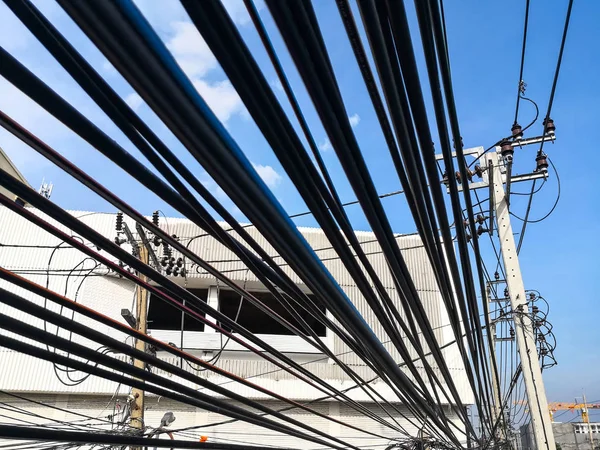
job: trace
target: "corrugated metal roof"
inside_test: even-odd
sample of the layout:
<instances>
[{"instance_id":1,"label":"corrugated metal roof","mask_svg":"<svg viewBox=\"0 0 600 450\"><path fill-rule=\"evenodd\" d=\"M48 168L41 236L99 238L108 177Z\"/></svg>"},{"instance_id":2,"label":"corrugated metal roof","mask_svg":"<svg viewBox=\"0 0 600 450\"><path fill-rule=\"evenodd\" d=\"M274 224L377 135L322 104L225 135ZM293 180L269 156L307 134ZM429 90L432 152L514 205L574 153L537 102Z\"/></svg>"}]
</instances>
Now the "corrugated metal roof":
<instances>
[{"instance_id":1,"label":"corrugated metal roof","mask_svg":"<svg viewBox=\"0 0 600 450\"><path fill-rule=\"evenodd\" d=\"M57 247L61 242L5 208L0 208L0 264L7 269L22 273L28 278L55 291L66 295L118 320L121 308L133 309L134 284L114 276L106 276L106 268L97 268L78 251L66 246ZM450 341L452 335L447 333L448 318L443 307L432 270L418 236L409 235L396 237L423 304L440 345ZM201 229L186 219L170 218L160 224L170 235L174 234L193 251L207 261L215 261L215 265L236 282L257 280L230 251L210 237L191 238L204 234ZM378 337L385 343L389 339L336 254L323 232L314 228L299 228L302 233ZM394 283L381 250L372 232L357 232L358 237L392 299L397 299ZM16 389L20 382L25 390L30 386L38 386L39 390L62 392L51 372L42 378L48 379L46 387L21 376L22 368L37 367L30 359L21 363L20 357L10 356L18 359L17 370L0 370L0 386L9 385ZM274 367L268 363L253 359L243 360L224 357L219 362L220 366L234 373L249 377L273 371ZM115 214L79 211L73 211L72 214L111 240L115 238ZM346 363L351 365L364 377L371 376L370 371L336 336L333 340L333 351ZM335 365L323 362L311 364L310 369L321 377L345 383L350 379ZM103 381L79 386L77 392L103 393L114 389ZM215 284L209 275L190 270L187 285L192 287L196 283ZM277 256L273 248L255 228L249 227L247 231L270 255ZM284 372L275 372L260 376L265 383L293 382ZM44 324L1 304L0 310L40 327ZM468 398L468 386L459 361L456 368L459 390ZM45 300L0 281L0 285L40 304ZM106 327L100 327L104 332L118 339L125 339L122 335ZM283 269L296 283L301 282L290 268L284 265ZM308 398L315 393L294 388L296 395ZM396 350L387 342L387 348L397 361L402 362ZM445 351L449 358L458 359L451 348ZM65 227L44 216L51 223L68 232ZM76 319L97 327L97 323L81 318ZM136 225L126 219L133 231Z\"/></svg>"}]
</instances>

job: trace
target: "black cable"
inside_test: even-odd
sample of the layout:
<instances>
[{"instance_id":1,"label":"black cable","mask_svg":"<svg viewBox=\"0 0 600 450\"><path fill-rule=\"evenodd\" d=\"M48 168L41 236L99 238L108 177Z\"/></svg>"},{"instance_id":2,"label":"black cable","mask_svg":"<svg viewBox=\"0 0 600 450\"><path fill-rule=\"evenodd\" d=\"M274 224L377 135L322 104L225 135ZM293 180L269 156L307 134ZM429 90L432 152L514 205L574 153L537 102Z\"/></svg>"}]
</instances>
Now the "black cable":
<instances>
[{"instance_id":1,"label":"black cable","mask_svg":"<svg viewBox=\"0 0 600 450\"><path fill-rule=\"evenodd\" d=\"M7 425L0 425L0 437L5 439L30 440L39 440L57 442L65 441L86 444L104 444L130 446L141 446L165 448L197 449L234 450L273 450L273 447L263 446L233 445L233 444L163 439L152 439L121 434L99 433L89 433L76 431L41 429L33 427L15 427ZM280 446L281 450L286 449Z\"/></svg>"},{"instance_id":2,"label":"black cable","mask_svg":"<svg viewBox=\"0 0 600 450\"><path fill-rule=\"evenodd\" d=\"M561 184L559 175L557 170L551 159L548 156L547 159L554 171L557 179L557 196L555 201L549 212L542 217L538 219L532 220L527 218L529 217L522 218L518 216L511 211L510 214L514 217L521 221L528 223L537 223L541 222L549 217L553 213L557 206L560 200L561 192Z\"/></svg>"},{"instance_id":3,"label":"black cable","mask_svg":"<svg viewBox=\"0 0 600 450\"><path fill-rule=\"evenodd\" d=\"M519 237L519 239L516 251L517 251L517 255L519 254L522 246L528 221L529 215L531 208L533 198L535 191L536 180L534 180L531 187L531 191L529 197L525 216Z\"/></svg>"},{"instance_id":4,"label":"black cable","mask_svg":"<svg viewBox=\"0 0 600 450\"><path fill-rule=\"evenodd\" d=\"M397 195L404 194L404 190L398 190L378 195L379 199L383 199ZM305 212L288 215L290 219L292 219L309 215L313 215L313 211L306 211ZM196 239L211 235L207 233L203 233L190 237L186 245L189 246ZM359 200L357 200L341 203L340 207L345 207L354 205L359 204ZM244 229L254 227L254 224L250 223L246 224L240 224L240 228ZM233 231L231 227L224 230L228 232ZM0 243L0 247L2 246Z\"/></svg>"},{"instance_id":5,"label":"black cable","mask_svg":"<svg viewBox=\"0 0 600 450\"><path fill-rule=\"evenodd\" d=\"M429 15L433 19L431 25L435 39L438 57L440 61L440 70L452 133L454 139L460 175L463 180L468 180L466 163L464 157L458 120L452 85L448 52L444 47L438 2L429 1L429 8L424 8L425 18ZM478 332L477 335L480 343L483 372L483 378L486 382L484 391L488 399L488 405L491 404L489 387L491 383L491 371L498 379L498 369L492 360L491 369L485 354L482 332L478 324L474 324ZM481 256L479 249L479 241L473 232L473 242L475 257L475 265L482 298L485 298L485 292ZM475 224L472 201L470 196L468 183L463 183L463 197L465 202L471 230L475 231ZM470 296L472 309L471 316L477 317L479 310L475 295L473 283L469 283ZM490 326L487 303L483 302L484 316L484 321L488 330ZM467 256L463 261L467 268L467 272L470 276L470 262ZM488 349L494 345L488 332ZM466 246L463 240L458 238L459 246Z\"/></svg>"},{"instance_id":6,"label":"black cable","mask_svg":"<svg viewBox=\"0 0 600 450\"><path fill-rule=\"evenodd\" d=\"M372 181L364 164L364 160L358 148L345 113L338 88L332 73L331 67L311 7L310 3L295 3L296 8L284 10L278 2L267 2L277 24L302 76L324 124L333 146L351 182L375 233L379 237L382 247L386 248L388 262L392 271L399 274L404 272L402 257L395 253L394 246L386 244L390 231L389 224L381 210L381 205L374 197ZM411 285L396 288L401 292L411 291ZM437 414L432 414L434 420L443 428ZM356 188L359 178L363 187L360 191ZM416 309L417 320L424 319ZM322 70L316 70L317 61ZM303 27L303 34L298 31L299 27ZM430 342L430 346L435 349L435 344ZM449 386L453 384L450 379ZM443 362L439 367L444 367ZM427 329L426 325L421 329Z\"/></svg>"},{"instance_id":7,"label":"black cable","mask_svg":"<svg viewBox=\"0 0 600 450\"><path fill-rule=\"evenodd\" d=\"M402 4L397 2L388 2L388 8L393 12L391 27L396 34L395 40L398 47L396 54L406 69L410 71L410 76L406 76L408 93L414 97L410 104L418 107L424 116L424 106L415 59L414 52L410 44L411 40L406 26L400 26L407 23L406 14ZM457 226L457 234L462 263L465 285L471 320L477 308L476 303L474 289L471 279L469 258L467 254L465 230ZM442 119L443 109L440 98L433 102L436 107L436 117L438 121L443 121L443 125L438 127L444 155L444 161L449 171L453 165L450 149L448 136L446 132L446 118ZM432 41L427 41L429 32L423 20L427 20L429 12L417 14L422 26L422 38L429 69L430 83L439 83L437 76L437 69L432 68L436 59L430 52ZM449 177L449 186L455 219L458 223L461 219L461 211L455 177ZM475 332L475 343L470 342L476 372L479 372L478 357L483 360L481 365L486 369L488 360L482 356L482 351L476 352L472 346L479 342L478 346L482 349L482 335ZM460 158L463 149L459 143L460 137L454 125L453 130L462 178L467 180ZM488 383L483 383L479 381L479 391L490 399ZM446 99L451 102L451 88L446 77L444 84L446 88ZM467 195L469 187L465 184L463 190L467 204L467 208L471 209L470 199ZM440 48L438 43L438 57L447 56L446 50ZM447 62L440 64L442 73L446 72L449 66ZM472 322L473 329L477 330L480 324ZM482 404L479 401L480 415L483 415ZM432 92L437 94L438 90L432 85ZM424 128L427 123L426 118L422 121ZM416 4L418 13L420 4ZM481 374L476 379L481 380ZM463 317L467 317L463 310ZM429 135L429 129L425 128ZM467 319L463 323L468 323ZM490 404L489 400L485 403Z\"/></svg>"},{"instance_id":8,"label":"black cable","mask_svg":"<svg viewBox=\"0 0 600 450\"><path fill-rule=\"evenodd\" d=\"M120 209L127 211L131 211L132 215L140 220L145 224L148 222L148 227L152 230L152 226L148 221L144 222L145 219L122 203L116 203L117 201L121 202L113 196L109 196L109 192L105 190L100 190L100 194L104 194L104 198L106 198L113 203L117 204L122 207ZM72 172L78 170L74 167L67 164L66 160L60 158L56 153L52 153L50 148L45 147L44 153L53 157L54 162L60 162L61 167L65 167ZM80 178L84 175L78 172L80 174L78 179L86 181L88 186L96 186L96 192L98 192L97 184L91 184L93 180L90 180L89 177L85 178ZM178 243L171 241L172 245L176 248L184 248L181 246L177 247ZM37 142L35 148L39 150L41 149L39 141ZM198 259L195 255L190 253L191 257L196 261L198 261ZM157 229L156 233L161 233L160 229ZM15 127L9 127L12 132ZM170 239L172 238L167 236L163 239ZM5 123L9 120L5 118L4 123ZM345 366L340 362L341 367ZM360 406L355 403L354 401L355 406ZM18 136L22 137L22 133Z\"/></svg>"},{"instance_id":9,"label":"black cable","mask_svg":"<svg viewBox=\"0 0 600 450\"><path fill-rule=\"evenodd\" d=\"M343 368L344 366L340 364Z\"/></svg>"},{"instance_id":10,"label":"black cable","mask_svg":"<svg viewBox=\"0 0 600 450\"><path fill-rule=\"evenodd\" d=\"M216 55L221 61L222 66L244 101L286 169L309 205L317 206L314 201L318 194L313 189L313 194L309 193L307 184L302 184L302 180L313 179L317 187L321 186L319 193L327 199L326 191L318 179L308 157L303 150L297 152L304 157L294 163L291 159L290 147L300 148L300 143L293 131L289 122L282 122L285 117L282 111L275 113L270 121L265 118L268 110L262 103L258 106L257 93L262 90L272 110L280 108L265 78L261 76L247 49L242 46L242 41L223 8L214 3L214 7L199 9L197 3L184 1L184 6ZM342 260L354 278L361 291L380 319L385 330L393 339L397 334L394 329L390 328L382 315L383 311L379 305L358 265L349 255L346 244L340 237L336 226L330 221L328 225L326 221L326 209L322 207L322 213L315 214L328 238L339 251L345 252L346 256ZM318 156L319 168L326 179L329 191L335 197L329 200L330 209L374 282L380 295L387 295L369 261L365 256L345 214L339 206L339 200L324 165ZM318 155L318 150L307 127L303 128L315 155ZM250 3L251 16L258 25L259 32L264 30ZM260 34L269 52L271 48L268 39L264 32ZM250 74L256 74L254 88L249 88L248 82L253 80ZM290 138L289 145L281 144L286 132ZM301 111L297 107L295 111L300 121L304 123ZM278 70L285 88L287 84L283 71ZM306 175L302 175L298 170L303 164L306 169ZM232 48L234 44L239 46L239 54L234 54ZM246 58L248 69L238 69ZM232 36L230 40L224 39L226 28ZM279 69L278 61L270 51L271 59ZM279 123L281 132L276 134L272 131ZM293 104L295 99L288 88L288 93ZM399 337L395 341L397 346L402 345ZM217 20L222 20L224 24L217 27ZM401 355L406 353L399 347Z\"/></svg>"},{"instance_id":11,"label":"black cable","mask_svg":"<svg viewBox=\"0 0 600 450\"><path fill-rule=\"evenodd\" d=\"M175 349L169 345L148 336L118 322L99 314L94 311L82 306L30 282L10 275L10 273L0 271L1 277L21 287L37 294L45 295L53 301L84 316L89 317L111 327L140 339L160 349L207 367L212 366L190 355ZM308 412L338 423L339 421L315 411L280 395L275 394L266 389L248 382L246 380L219 369L211 368L219 374L249 387ZM195 380L199 385L209 387L213 386L217 388L221 394L227 395L227 391L221 391L219 387L228 383L216 384L202 380ZM40 307L22 302L11 302L19 308L28 308L28 311L39 311ZM112 339L101 336L103 340L111 340L109 347L125 349L125 354L129 351L125 345ZM55 319L72 327L82 328L80 324L71 324L63 317L52 313ZM166 367L162 361L155 363L153 358L150 363L159 367ZM14 296L9 293L4 299L0 297L3 302L9 302ZM149 359L147 355L143 354L141 359ZM84 328L85 333L95 333ZM351 428L357 428L350 425L346 425ZM370 434L369 431L359 430ZM338 395L333 393L332 397ZM187 373L187 377L192 376Z\"/></svg>"},{"instance_id":12,"label":"black cable","mask_svg":"<svg viewBox=\"0 0 600 450\"><path fill-rule=\"evenodd\" d=\"M571 15L573 3L573 0L569 0L566 14L564 27L561 41L557 63L553 79L548 105L547 111L544 122L544 137L548 130L550 116L553 104L555 94L563 56ZM544 140L542 140L539 151L540 154L543 150Z\"/></svg>"},{"instance_id":13,"label":"black cable","mask_svg":"<svg viewBox=\"0 0 600 450\"><path fill-rule=\"evenodd\" d=\"M130 215L137 218L147 225L148 228L152 229L152 225L137 213L125 205L105 190L101 190L99 193L105 198L112 202L120 205L122 210L129 211ZM62 167L72 172L78 169L70 165L63 159L59 159L60 157L56 153L52 153L50 148L44 148L44 155L50 155L51 159ZM186 254L186 251L183 247L172 241L171 237L165 236L160 229L154 230L154 232L159 234L166 240L171 239L171 244L176 248L182 249L182 253ZM88 186L93 188L98 192L98 187L94 188L91 186L93 181L89 177L83 178L83 182L87 182ZM188 255L195 261L199 261L196 255L187 252ZM36 145L34 147L39 151L41 150L40 143L36 141ZM9 128L9 129L14 132L15 127L13 122ZM10 120L4 115L4 120L3 124L7 123ZM83 173L79 172L79 179L82 180ZM218 277L219 273L211 272ZM340 367L345 367L340 361ZM21 137L23 133L19 133L19 137ZM31 144L31 138L27 141ZM236 289L235 284L232 288ZM324 350L327 354L327 349ZM223 280L227 283L226 279ZM252 298L250 296L246 298ZM121 203L116 203L118 201Z\"/></svg>"},{"instance_id":14,"label":"black cable","mask_svg":"<svg viewBox=\"0 0 600 450\"><path fill-rule=\"evenodd\" d=\"M140 280L111 261L87 247L70 238L64 233L50 225L27 210L19 207L4 196L0 195L0 203L37 224L57 237L69 242L83 252L93 257L137 284L141 285L152 294L171 302L176 308L184 310L206 324L229 336L244 347L285 370L324 393L329 394L328 390L334 392L345 400L349 406L364 410L364 406L356 403L297 363L279 352L239 326L226 316L215 310L211 310L207 313L226 325L237 329L248 341L261 346L267 350L270 354L277 355L276 359L250 345L245 341L215 325L154 286ZM148 266L142 264L134 257L127 253L92 229L80 223L70 215L2 171L0 171L0 183L10 187L12 191L17 192L31 204L36 205L47 212L55 211L49 214L60 222L67 223L72 222L69 226L76 230L101 247L107 249L112 249L112 254L143 274L157 280L171 292L175 292L188 301L204 307L204 302L200 302L195 296L162 276ZM377 417L371 417L390 427L388 423ZM324 386L324 388L311 382L310 379ZM291 366L301 373L291 371Z\"/></svg>"},{"instance_id":15,"label":"black cable","mask_svg":"<svg viewBox=\"0 0 600 450\"><path fill-rule=\"evenodd\" d=\"M246 233L242 230L236 222L208 191L139 118L75 50L30 3L19 0L11 0L9 6L33 31L63 65L79 82L147 158L183 193L193 206L204 212L200 223L204 223L208 220L213 236L222 242L231 242L230 247L243 261L250 257L250 266L254 266L258 261L254 255L238 244L216 223L176 177L169 170L160 158L156 157L146 141L139 138L137 131L132 130L131 125L123 121L125 117L138 127L139 131L160 153L164 158L181 172L188 183L193 186L222 217L230 223L233 227L265 261L270 261L262 248ZM129 157L128 162L123 168L135 177L142 173L154 177L145 167ZM288 309L287 303L262 275L255 271L258 278L284 305ZM279 271L278 275L287 285L292 290L303 297L297 287L283 272ZM188 208L187 216L198 224L198 215L191 215ZM171 201L164 199L180 211L185 211ZM317 336L312 336L320 345L323 350L324 346ZM330 327L337 333L335 328L330 322ZM31 26L34 22L39 26ZM124 158L130 156L123 153ZM258 304L259 309L265 309ZM138 168L132 172L131 168Z\"/></svg>"},{"instance_id":16,"label":"black cable","mask_svg":"<svg viewBox=\"0 0 600 450\"><path fill-rule=\"evenodd\" d=\"M317 291L320 290L321 286L313 286L316 288L312 290L314 291L317 290ZM357 325L361 324L360 323L361 322L356 322ZM335 307L331 306L333 307L331 308L335 310ZM228 174L226 175L230 176L230 174ZM378 343L376 346L377 348ZM136 18L136 20L137 20L137 19ZM247 213L247 215L248 215L248 214ZM272 219L272 218L271 217L271 219ZM326 296L326 298L327 298L327 297ZM341 312L341 311L340 310L340 312ZM361 326L362 326L363 325L361 325ZM385 355L385 354L384 353L384 355Z\"/></svg>"},{"instance_id":17,"label":"black cable","mask_svg":"<svg viewBox=\"0 0 600 450\"><path fill-rule=\"evenodd\" d=\"M184 431L201 428L208 428L232 423L237 421L237 419L228 420L215 423L197 426L193 426L172 430L173 432ZM332 396L325 396L323 397L317 398L304 403L304 405L308 405L328 400ZM440 348L444 349L456 344L458 342L455 340L445 344ZM359 387L358 385L355 385L344 389L345 394L346 393ZM279 409L278 412L288 411L294 409L294 406L291 406ZM366 381L366 383L371 383L377 380L379 378L377 376ZM412 360L413 363L421 360L421 358L417 358ZM399 367L405 366L407 363L400 363ZM431 356L431 353L429 353L424 356Z\"/></svg>"},{"instance_id":18,"label":"black cable","mask_svg":"<svg viewBox=\"0 0 600 450\"><path fill-rule=\"evenodd\" d=\"M524 66L527 35L530 3L530 0L526 0L525 15L524 24L522 45L520 66L518 87L516 105L514 123L516 125L518 120L519 104L523 88L522 86L524 82L523 79L523 74Z\"/></svg>"},{"instance_id":19,"label":"black cable","mask_svg":"<svg viewBox=\"0 0 600 450\"><path fill-rule=\"evenodd\" d=\"M0 314L0 324L5 329L39 341L47 339L57 347L81 357L91 359L107 367L137 377L131 378L69 358L6 337L0 337L0 345L39 358L76 368L112 381L121 381L133 387L210 411L241 419L247 422L303 439L337 448L342 448L269 419L259 416L244 409L219 400L178 383L123 362L97 353L84 346L50 334L25 323ZM157 367L171 366L169 371L185 379L195 379L197 383L200 378L180 369L176 366L164 362L144 352L125 346L122 350L143 361L151 361ZM113 341L112 345L121 346L117 341L87 327L72 322L71 327L84 337L95 336L95 340ZM275 416L339 443L352 447L338 439L304 424L294 419L271 410ZM263 405L249 400L240 395L234 395L238 400L247 403L254 403L253 408L266 409ZM50 319L66 323L63 317L44 311ZM13 297L19 300L19 297L3 291L4 300ZM30 303L28 306L31 311L35 310L37 305ZM64 323L65 328L70 325Z\"/></svg>"},{"instance_id":20,"label":"black cable","mask_svg":"<svg viewBox=\"0 0 600 450\"><path fill-rule=\"evenodd\" d=\"M370 69L366 54L360 42L359 34L353 19L351 10L347 1L338 1L338 7L362 74L385 137L401 183L406 187L407 199L413 215L420 230L420 234L426 245L429 241L428 255L435 270L436 277L444 294L445 305L451 312L453 308L454 302L449 303L448 298L449 290L444 288L447 283L444 277L444 272L434 255L439 254L439 238L436 233L432 238L431 231L424 231L427 227L431 227L430 221L433 217L429 203L428 196L424 196L422 190L420 195L423 200L414 201L412 191L408 189L409 181L401 162L397 157L398 149L372 73ZM396 133L399 138L409 135L411 139L402 141L404 145L399 147L408 161L412 161L412 177L417 177L412 185L418 190L425 183L418 180L425 176L419 170L411 152L407 150L412 146L416 146L415 138L406 123L403 111L407 109L406 102L401 103L393 81L400 77L389 73L390 67L381 64L378 68L381 77L388 74L387 79L382 79L382 86L391 88L397 101L390 105L390 110L396 112L394 123L395 127L404 127ZM373 33L376 30L372 29L369 37L375 61L384 64L389 61L388 57L382 55L378 57L378 50L384 51L385 45L381 42L376 46ZM438 249L438 252L432 252L431 245L433 239ZM419 211L419 205L428 204L427 211ZM364 16L365 11L361 9L368 34L370 30ZM386 98L389 102L391 94L387 94ZM443 238L451 240L447 235ZM433 185L438 184L437 179Z\"/></svg>"}]
</instances>

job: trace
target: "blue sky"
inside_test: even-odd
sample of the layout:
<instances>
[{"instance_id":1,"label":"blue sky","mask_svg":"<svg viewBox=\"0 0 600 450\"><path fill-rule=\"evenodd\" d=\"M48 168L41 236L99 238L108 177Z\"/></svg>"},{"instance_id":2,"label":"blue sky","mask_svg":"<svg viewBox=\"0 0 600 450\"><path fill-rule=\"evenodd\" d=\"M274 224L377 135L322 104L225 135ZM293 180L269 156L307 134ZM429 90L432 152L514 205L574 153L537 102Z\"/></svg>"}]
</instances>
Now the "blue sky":
<instances>
[{"instance_id":1,"label":"blue sky","mask_svg":"<svg viewBox=\"0 0 600 450\"><path fill-rule=\"evenodd\" d=\"M595 134L599 113L600 84L596 82L600 68L599 30L594 22L600 13L599 2L576 2L552 115L557 127L558 142L545 148L557 167L562 183L561 200L556 210L546 221L528 226L521 261L526 287L539 290L551 304L550 317L558 342L556 353L559 364L544 375L550 401L569 401L585 390L589 400L600 400L599 303L600 282L598 230L600 179L594 174ZM468 0L445 3L455 94L465 147L489 146L508 133L513 121L520 56L524 1L488 2ZM176 57L192 81L290 214L305 211L305 206L219 66L175 0L137 0L139 6ZM314 3L351 121L380 194L400 189L375 116L333 1L319 0ZM121 172L97 152L0 78L0 108L144 213L159 209L172 216L177 213ZM4 5L0 4L0 44L133 154L140 155ZM143 117L240 221L244 217L206 173L185 152L172 135L53 0L46 0L35 3L130 105ZM539 103L542 117L546 110L566 10L567 0L552 2L532 2L524 77L527 84L526 95ZM112 211L111 207L1 129L0 144L34 187L38 188L43 178L54 183L53 200L67 209ZM343 201L355 199L300 79L265 7L259 3L260 11ZM271 66L240 0L227 0L227 8L287 111L291 112ZM415 232L415 227L402 195L382 200L396 232ZM549 180L533 201L531 219L540 218L550 209L557 195L556 175L552 172ZM515 157L516 172L527 172L535 168L535 147L517 150ZM357 205L347 208L355 229L368 230L368 224ZM533 107L523 102L518 120L523 126L533 118ZM512 208L518 214L525 214L525 197L514 197ZM298 219L298 225L316 226L311 216ZM490 266L494 265L486 238L484 253ZM541 120L531 128L531 135L541 133ZM523 193L530 188L525 183L512 189ZM419 32L412 21L415 39ZM426 75L420 59L422 77ZM521 224L514 220L515 231Z\"/></svg>"}]
</instances>

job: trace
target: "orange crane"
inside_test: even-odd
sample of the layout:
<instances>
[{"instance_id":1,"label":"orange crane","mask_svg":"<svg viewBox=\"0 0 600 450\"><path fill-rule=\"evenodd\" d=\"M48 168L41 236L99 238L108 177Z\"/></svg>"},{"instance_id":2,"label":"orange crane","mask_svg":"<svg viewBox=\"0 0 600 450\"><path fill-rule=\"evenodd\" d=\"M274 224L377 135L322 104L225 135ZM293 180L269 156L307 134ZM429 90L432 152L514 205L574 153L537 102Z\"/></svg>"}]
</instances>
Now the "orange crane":
<instances>
[{"instance_id":1,"label":"orange crane","mask_svg":"<svg viewBox=\"0 0 600 450\"><path fill-rule=\"evenodd\" d=\"M582 422L589 423L589 418L588 409L600 409L600 403L578 403L556 402L552 402L548 404L550 412L551 419L555 411L564 410L569 410L574 412L576 410L581 410L582 418Z\"/></svg>"},{"instance_id":2,"label":"orange crane","mask_svg":"<svg viewBox=\"0 0 600 450\"><path fill-rule=\"evenodd\" d=\"M589 423L589 418L588 409L600 409L600 403L588 403L558 402L551 402L547 404L549 409L551 420L555 412L561 410L569 410L573 412L576 410L581 410L582 418L582 422ZM523 404L527 405L527 401L519 401L514 404Z\"/></svg>"}]
</instances>

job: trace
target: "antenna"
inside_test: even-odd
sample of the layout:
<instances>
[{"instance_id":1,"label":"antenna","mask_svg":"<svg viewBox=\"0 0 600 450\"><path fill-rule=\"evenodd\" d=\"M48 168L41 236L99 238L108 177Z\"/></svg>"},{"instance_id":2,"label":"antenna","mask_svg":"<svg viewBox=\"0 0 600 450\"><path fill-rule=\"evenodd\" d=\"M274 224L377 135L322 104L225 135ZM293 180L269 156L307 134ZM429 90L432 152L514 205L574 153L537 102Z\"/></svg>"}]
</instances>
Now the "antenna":
<instances>
[{"instance_id":1,"label":"antenna","mask_svg":"<svg viewBox=\"0 0 600 450\"><path fill-rule=\"evenodd\" d=\"M39 190L39 193L47 199L49 199L52 193L53 189L53 185L51 182L47 183L46 183L44 178L43 178L41 186Z\"/></svg>"}]
</instances>

